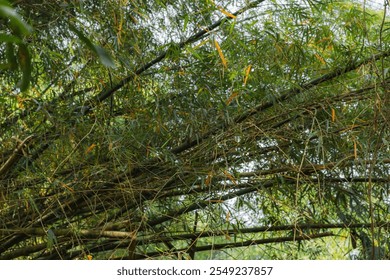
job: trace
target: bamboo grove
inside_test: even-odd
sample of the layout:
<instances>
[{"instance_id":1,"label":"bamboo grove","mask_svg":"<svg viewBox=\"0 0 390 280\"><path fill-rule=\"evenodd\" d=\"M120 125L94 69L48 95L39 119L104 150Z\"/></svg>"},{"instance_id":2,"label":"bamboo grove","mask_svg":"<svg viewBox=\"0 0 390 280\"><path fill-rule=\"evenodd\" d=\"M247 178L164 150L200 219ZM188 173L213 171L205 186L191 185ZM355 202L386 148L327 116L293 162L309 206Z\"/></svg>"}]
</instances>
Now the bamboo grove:
<instances>
[{"instance_id":1,"label":"bamboo grove","mask_svg":"<svg viewBox=\"0 0 390 280\"><path fill-rule=\"evenodd\" d=\"M388 0L378 9L367 3L355 3L351 1L223 1L201 0L192 2L177 0L61 1L19 0L12 3L0 1L0 198L0 259L352 259L390 259L389 225L390 193L389 69L390 65Z\"/></svg>"}]
</instances>

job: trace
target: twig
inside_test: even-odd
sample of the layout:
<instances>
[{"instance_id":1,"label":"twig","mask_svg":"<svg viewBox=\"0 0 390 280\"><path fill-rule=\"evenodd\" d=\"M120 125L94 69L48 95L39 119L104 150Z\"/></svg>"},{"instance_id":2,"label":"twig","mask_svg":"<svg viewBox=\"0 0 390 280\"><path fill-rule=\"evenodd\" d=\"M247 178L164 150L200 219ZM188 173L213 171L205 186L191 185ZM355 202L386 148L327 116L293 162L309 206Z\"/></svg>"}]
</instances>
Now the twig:
<instances>
[{"instance_id":1,"label":"twig","mask_svg":"<svg viewBox=\"0 0 390 280\"><path fill-rule=\"evenodd\" d=\"M33 135L29 135L31 136L26 137L16 148L6 162L1 166L0 171L0 176L1 176L7 173L10 169L18 160L22 155L22 152L25 145L26 144L35 136Z\"/></svg>"}]
</instances>

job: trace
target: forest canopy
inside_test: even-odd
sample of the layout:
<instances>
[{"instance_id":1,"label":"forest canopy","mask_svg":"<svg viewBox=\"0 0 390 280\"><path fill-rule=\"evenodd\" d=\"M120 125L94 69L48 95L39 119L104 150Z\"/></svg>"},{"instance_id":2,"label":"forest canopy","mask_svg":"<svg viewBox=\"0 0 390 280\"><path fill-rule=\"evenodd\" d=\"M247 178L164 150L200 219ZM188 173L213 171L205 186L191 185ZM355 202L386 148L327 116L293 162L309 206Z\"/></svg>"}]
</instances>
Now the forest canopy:
<instances>
[{"instance_id":1,"label":"forest canopy","mask_svg":"<svg viewBox=\"0 0 390 280\"><path fill-rule=\"evenodd\" d=\"M20 0L0 1L0 259L390 259L390 130L390 60L390 39L389 2L385 0L379 8L368 1L216 0L156 0L62 1Z\"/></svg>"}]
</instances>

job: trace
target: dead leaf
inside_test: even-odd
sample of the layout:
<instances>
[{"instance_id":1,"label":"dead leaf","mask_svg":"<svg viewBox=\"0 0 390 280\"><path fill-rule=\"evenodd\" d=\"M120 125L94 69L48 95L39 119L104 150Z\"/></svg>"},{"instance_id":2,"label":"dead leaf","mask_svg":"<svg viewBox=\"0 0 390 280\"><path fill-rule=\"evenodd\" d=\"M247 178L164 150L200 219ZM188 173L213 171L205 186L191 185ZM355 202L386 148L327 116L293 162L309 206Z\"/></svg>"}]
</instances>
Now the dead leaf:
<instances>
[{"instance_id":1,"label":"dead leaf","mask_svg":"<svg viewBox=\"0 0 390 280\"><path fill-rule=\"evenodd\" d=\"M227 61L223 54L223 53L219 44L217 41L218 40L213 41L215 42L215 46L221 59L222 63L225 68L227 68Z\"/></svg>"},{"instance_id":2,"label":"dead leaf","mask_svg":"<svg viewBox=\"0 0 390 280\"><path fill-rule=\"evenodd\" d=\"M86 154L90 153L96 146L96 144L92 144L86 149L85 154Z\"/></svg>"},{"instance_id":3,"label":"dead leaf","mask_svg":"<svg viewBox=\"0 0 390 280\"><path fill-rule=\"evenodd\" d=\"M238 92L233 92L226 101L226 103L225 101L226 105L228 105L239 95Z\"/></svg>"},{"instance_id":4,"label":"dead leaf","mask_svg":"<svg viewBox=\"0 0 390 280\"><path fill-rule=\"evenodd\" d=\"M223 170L223 172L228 179L233 182L234 185L237 185L237 183L234 177L232 176L234 175L232 175L225 170L224 172Z\"/></svg>"},{"instance_id":5,"label":"dead leaf","mask_svg":"<svg viewBox=\"0 0 390 280\"><path fill-rule=\"evenodd\" d=\"M244 85L246 85L248 79L251 69L252 65L248 65L245 72L244 81Z\"/></svg>"}]
</instances>

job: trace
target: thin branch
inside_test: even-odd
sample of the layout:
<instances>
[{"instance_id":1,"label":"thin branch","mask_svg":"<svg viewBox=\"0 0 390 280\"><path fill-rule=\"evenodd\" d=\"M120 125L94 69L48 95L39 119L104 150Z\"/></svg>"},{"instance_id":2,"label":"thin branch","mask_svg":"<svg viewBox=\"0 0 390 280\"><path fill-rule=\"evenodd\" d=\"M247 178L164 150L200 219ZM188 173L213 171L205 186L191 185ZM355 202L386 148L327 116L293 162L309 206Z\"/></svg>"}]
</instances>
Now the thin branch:
<instances>
[{"instance_id":1,"label":"thin branch","mask_svg":"<svg viewBox=\"0 0 390 280\"><path fill-rule=\"evenodd\" d=\"M197 252L204 251L221 250L231 248L235 248L251 246L259 245L263 244L293 242L299 241L310 240L327 237L335 236L335 234L330 232L322 233L317 234L296 236L271 238L266 239L250 240L239 242L226 243L218 244L214 244L196 247L195 249ZM135 257L137 259L144 259L150 257L154 257L163 256L165 253L157 252L149 252L143 255L140 254ZM174 252L168 252L171 253L186 252L186 248L181 248Z\"/></svg>"},{"instance_id":2,"label":"thin branch","mask_svg":"<svg viewBox=\"0 0 390 280\"><path fill-rule=\"evenodd\" d=\"M213 204L221 203L227 200L253 192L257 191L260 187L249 187L235 192L231 192L227 194L216 197L210 199L197 202L191 204L182 208L163 215L155 219L146 222L146 225L152 227L156 225L160 224L175 218L186 213L194 211L194 210L203 209ZM261 185L263 188L272 186L274 183L273 181L269 181L262 184Z\"/></svg>"},{"instance_id":3,"label":"thin branch","mask_svg":"<svg viewBox=\"0 0 390 280\"><path fill-rule=\"evenodd\" d=\"M218 250L230 248L235 248L247 246L251 246L263 244L274 243L294 242L298 241L309 240L315 239L332 236L335 236L335 234L330 232L325 232L327 233L323 233L308 235L295 236L287 237L282 237L263 239L253 240L249 240L241 242L228 243L220 244L215 244L195 247L197 251L201 251Z\"/></svg>"},{"instance_id":4,"label":"thin branch","mask_svg":"<svg viewBox=\"0 0 390 280\"><path fill-rule=\"evenodd\" d=\"M180 240L195 239L212 237L219 236L231 236L239 234L258 233L271 232L296 230L297 231L311 230L318 229L316 230L331 229L338 229L336 228L346 229L370 228L371 224L369 223L353 223L349 224L343 223L330 224L320 223L315 224L298 224L275 226L267 226L247 228L236 229L226 230L216 230L202 231L194 233L180 234L162 234L158 236L148 239L141 240L138 242L147 244L167 241ZM380 228L385 228L390 227L390 222L379 222L375 224L375 227Z\"/></svg>"},{"instance_id":5,"label":"thin branch","mask_svg":"<svg viewBox=\"0 0 390 280\"><path fill-rule=\"evenodd\" d=\"M10 157L8 159L0 168L0 176L2 176L10 170L15 163L22 157L23 153L22 151L26 144L34 138L34 135L30 135L24 139L17 147L12 153Z\"/></svg>"},{"instance_id":6,"label":"thin branch","mask_svg":"<svg viewBox=\"0 0 390 280\"><path fill-rule=\"evenodd\" d=\"M100 238L104 237L106 238L121 239L125 239L129 238L134 239L136 235L134 232L113 231L97 230L83 230L61 229L51 229L55 236L65 236L70 237L75 235L83 237L96 238ZM41 228L18 228L14 229L0 229L0 236L4 235L17 234L21 234L29 236L47 236L47 231Z\"/></svg>"},{"instance_id":7,"label":"thin branch","mask_svg":"<svg viewBox=\"0 0 390 280\"><path fill-rule=\"evenodd\" d=\"M128 83L133 80L136 76L141 74L165 59L169 51L168 49L161 53L155 58L134 71L134 73L124 78L114 86L104 90L97 95L92 103L99 103L103 101L109 97ZM198 41L215 29L219 27L223 23L232 19L230 16L226 16L212 24L199 31L184 41L181 42L177 45L178 49L181 49L188 45ZM257 0L259 1L254 1L243 8L232 14L235 16L237 16L247 11L248 10L256 7L260 4L266 0ZM85 113L93 108L92 107L85 108L84 114Z\"/></svg>"},{"instance_id":8,"label":"thin branch","mask_svg":"<svg viewBox=\"0 0 390 280\"><path fill-rule=\"evenodd\" d=\"M351 71L355 70L361 66L371 62L376 61L384 57L390 56L390 51L386 51L388 52L379 53L371 56L364 59L359 62L353 63L345 67L337 69L311 81L299 87L288 90L283 94L272 101L264 102L260 104L253 109L251 109L236 117L232 122L237 124L242 122L246 120L250 117L269 108L273 107L277 103L288 100L307 90L312 88L323 83L331 80ZM226 122L203 134L190 141L188 141L170 150L172 154L178 154L190 149L219 132L220 131L226 129L227 125ZM233 125L230 122L229 126Z\"/></svg>"}]
</instances>

